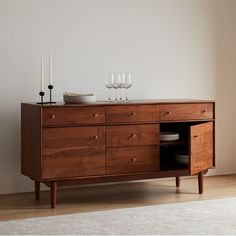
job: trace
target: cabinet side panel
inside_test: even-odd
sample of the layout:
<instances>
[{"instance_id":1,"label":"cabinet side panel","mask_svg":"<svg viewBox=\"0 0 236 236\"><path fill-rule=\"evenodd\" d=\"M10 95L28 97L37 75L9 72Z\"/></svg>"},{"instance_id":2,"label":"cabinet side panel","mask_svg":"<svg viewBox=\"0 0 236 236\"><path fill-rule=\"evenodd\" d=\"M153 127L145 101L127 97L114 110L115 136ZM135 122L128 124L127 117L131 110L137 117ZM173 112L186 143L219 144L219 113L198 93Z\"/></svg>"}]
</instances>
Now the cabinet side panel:
<instances>
[{"instance_id":1,"label":"cabinet side panel","mask_svg":"<svg viewBox=\"0 0 236 236\"><path fill-rule=\"evenodd\" d=\"M21 104L21 173L35 180L41 181L41 107L31 105L27 104Z\"/></svg>"}]
</instances>

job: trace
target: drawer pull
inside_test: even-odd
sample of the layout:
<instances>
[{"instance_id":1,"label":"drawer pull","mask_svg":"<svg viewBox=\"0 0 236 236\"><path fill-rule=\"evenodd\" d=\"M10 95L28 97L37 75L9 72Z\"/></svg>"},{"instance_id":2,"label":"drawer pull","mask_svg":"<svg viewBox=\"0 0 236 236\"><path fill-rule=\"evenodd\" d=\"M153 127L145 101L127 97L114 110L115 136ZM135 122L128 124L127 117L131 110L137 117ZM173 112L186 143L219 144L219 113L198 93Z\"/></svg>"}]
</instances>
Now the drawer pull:
<instances>
[{"instance_id":1,"label":"drawer pull","mask_svg":"<svg viewBox=\"0 0 236 236\"><path fill-rule=\"evenodd\" d=\"M196 135L194 135L194 139L195 139L199 136Z\"/></svg>"},{"instance_id":2,"label":"drawer pull","mask_svg":"<svg viewBox=\"0 0 236 236\"><path fill-rule=\"evenodd\" d=\"M92 117L98 117L98 114L96 113L92 115L94 116Z\"/></svg>"},{"instance_id":3,"label":"drawer pull","mask_svg":"<svg viewBox=\"0 0 236 236\"><path fill-rule=\"evenodd\" d=\"M132 112L131 115L134 116L136 115L136 112Z\"/></svg>"},{"instance_id":4,"label":"drawer pull","mask_svg":"<svg viewBox=\"0 0 236 236\"><path fill-rule=\"evenodd\" d=\"M98 135L94 136L93 138L97 140L98 139Z\"/></svg>"},{"instance_id":5,"label":"drawer pull","mask_svg":"<svg viewBox=\"0 0 236 236\"><path fill-rule=\"evenodd\" d=\"M136 136L136 134L132 134L131 137L131 138L135 138Z\"/></svg>"},{"instance_id":6,"label":"drawer pull","mask_svg":"<svg viewBox=\"0 0 236 236\"><path fill-rule=\"evenodd\" d=\"M132 162L136 162L136 158L132 158L131 160Z\"/></svg>"},{"instance_id":7,"label":"drawer pull","mask_svg":"<svg viewBox=\"0 0 236 236\"><path fill-rule=\"evenodd\" d=\"M206 110L204 109L203 108L202 113L206 113Z\"/></svg>"},{"instance_id":8,"label":"drawer pull","mask_svg":"<svg viewBox=\"0 0 236 236\"><path fill-rule=\"evenodd\" d=\"M51 118L54 119L55 119L55 115L51 115Z\"/></svg>"},{"instance_id":9,"label":"drawer pull","mask_svg":"<svg viewBox=\"0 0 236 236\"><path fill-rule=\"evenodd\" d=\"M172 114L171 111L167 111L166 113L167 115L171 115Z\"/></svg>"}]
</instances>

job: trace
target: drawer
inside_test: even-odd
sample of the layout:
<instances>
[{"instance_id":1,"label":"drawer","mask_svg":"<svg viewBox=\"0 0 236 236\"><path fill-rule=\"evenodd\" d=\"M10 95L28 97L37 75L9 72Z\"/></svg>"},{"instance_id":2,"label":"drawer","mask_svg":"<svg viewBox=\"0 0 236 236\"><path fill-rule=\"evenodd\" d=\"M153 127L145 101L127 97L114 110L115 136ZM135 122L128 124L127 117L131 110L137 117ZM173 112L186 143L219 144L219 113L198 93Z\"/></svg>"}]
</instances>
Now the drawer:
<instances>
[{"instance_id":1,"label":"drawer","mask_svg":"<svg viewBox=\"0 0 236 236\"><path fill-rule=\"evenodd\" d=\"M117 105L113 106L107 106L106 109L106 122L111 123L121 123L146 122L154 122L159 120L159 106L157 105L121 105L115 106Z\"/></svg>"},{"instance_id":2,"label":"drawer","mask_svg":"<svg viewBox=\"0 0 236 236\"><path fill-rule=\"evenodd\" d=\"M111 126L107 126L106 129L106 146L109 147L133 146L142 145L155 145L159 144L159 124L149 124L145 125L133 125Z\"/></svg>"},{"instance_id":3,"label":"drawer","mask_svg":"<svg viewBox=\"0 0 236 236\"><path fill-rule=\"evenodd\" d=\"M93 148L84 147L80 148L47 149L43 151L42 166L42 179L59 178L65 178L85 176L100 175L105 174L105 148Z\"/></svg>"},{"instance_id":4,"label":"drawer","mask_svg":"<svg viewBox=\"0 0 236 236\"><path fill-rule=\"evenodd\" d=\"M105 107L101 106L102 107L66 107L60 108L62 107L54 108L43 108L42 113L42 124L47 126L60 125L73 125L82 124L80 125L89 124L101 124L105 123Z\"/></svg>"},{"instance_id":5,"label":"drawer","mask_svg":"<svg viewBox=\"0 0 236 236\"><path fill-rule=\"evenodd\" d=\"M203 104L176 104L164 105L160 105L160 120L163 121L169 121L188 120L207 119L212 119L213 117L213 104L211 103L205 103Z\"/></svg>"},{"instance_id":6,"label":"drawer","mask_svg":"<svg viewBox=\"0 0 236 236\"><path fill-rule=\"evenodd\" d=\"M104 133L105 128L102 126L96 126L94 127L67 127L47 128L43 128L42 133L42 148L45 149L67 148L82 147L88 147L92 146L92 147L96 146L99 147L105 146L105 136L104 138L105 132Z\"/></svg>"},{"instance_id":7,"label":"drawer","mask_svg":"<svg viewBox=\"0 0 236 236\"><path fill-rule=\"evenodd\" d=\"M159 147L157 146L142 146L138 147L130 147L112 148L108 148L106 152L106 174L119 174L137 172L142 172L158 170L160 169L159 167L160 163L159 156Z\"/></svg>"}]
</instances>

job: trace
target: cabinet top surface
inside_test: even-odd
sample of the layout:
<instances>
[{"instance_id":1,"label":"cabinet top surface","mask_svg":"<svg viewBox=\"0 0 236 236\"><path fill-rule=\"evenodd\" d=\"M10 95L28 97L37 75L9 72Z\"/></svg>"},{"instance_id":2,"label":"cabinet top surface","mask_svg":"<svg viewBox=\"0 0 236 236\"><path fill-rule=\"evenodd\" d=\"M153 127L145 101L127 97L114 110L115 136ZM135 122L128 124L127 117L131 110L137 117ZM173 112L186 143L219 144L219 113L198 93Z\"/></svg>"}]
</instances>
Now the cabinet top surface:
<instances>
[{"instance_id":1,"label":"cabinet top surface","mask_svg":"<svg viewBox=\"0 0 236 236\"><path fill-rule=\"evenodd\" d=\"M105 101L98 101L93 103L69 104L62 102L57 102L53 104L43 104L43 105L35 103L23 103L21 104L26 104L38 106L47 107L68 107L73 106L71 107L78 106L102 106L107 105L111 106L124 105L135 105L161 104L186 104L191 103L189 104L200 103L213 103L216 101L212 100L208 100L188 99L145 99L143 100L131 100L127 102L119 102L115 103L115 102L110 103Z\"/></svg>"}]
</instances>

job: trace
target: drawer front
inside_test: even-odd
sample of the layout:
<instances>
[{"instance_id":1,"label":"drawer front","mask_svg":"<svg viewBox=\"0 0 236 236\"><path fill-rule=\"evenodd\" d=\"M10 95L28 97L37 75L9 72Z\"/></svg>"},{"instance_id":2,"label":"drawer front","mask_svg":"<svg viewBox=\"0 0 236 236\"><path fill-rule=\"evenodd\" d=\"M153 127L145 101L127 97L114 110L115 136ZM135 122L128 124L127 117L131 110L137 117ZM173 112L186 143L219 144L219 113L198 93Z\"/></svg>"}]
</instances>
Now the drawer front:
<instances>
[{"instance_id":1,"label":"drawer front","mask_svg":"<svg viewBox=\"0 0 236 236\"><path fill-rule=\"evenodd\" d=\"M105 148L90 148L86 147L86 148L82 147L82 148L47 149L43 151L42 166L42 179L59 178L66 178L75 177L96 175L100 175L105 174Z\"/></svg>"},{"instance_id":2,"label":"drawer front","mask_svg":"<svg viewBox=\"0 0 236 236\"><path fill-rule=\"evenodd\" d=\"M203 104L176 104L164 105L160 105L160 119L161 121L188 120L207 119L212 119L213 117L213 104L211 103L207 103Z\"/></svg>"},{"instance_id":3,"label":"drawer front","mask_svg":"<svg viewBox=\"0 0 236 236\"><path fill-rule=\"evenodd\" d=\"M42 148L45 149L66 148L83 147L100 147L105 146L105 141L104 132L105 128L102 126L96 126L94 127L69 127L59 128L61 127L55 128L43 128L42 135Z\"/></svg>"},{"instance_id":4,"label":"drawer front","mask_svg":"<svg viewBox=\"0 0 236 236\"><path fill-rule=\"evenodd\" d=\"M106 122L111 123L124 123L143 122L154 122L159 120L159 106L157 105L120 105L118 106L108 106L106 109Z\"/></svg>"},{"instance_id":5,"label":"drawer front","mask_svg":"<svg viewBox=\"0 0 236 236\"><path fill-rule=\"evenodd\" d=\"M77 107L59 108L61 107L55 108L43 108L42 113L42 121L43 125L47 126L66 125L73 125L82 124L80 125L89 124L101 124L105 123L105 107L101 106L102 107Z\"/></svg>"},{"instance_id":6,"label":"drawer front","mask_svg":"<svg viewBox=\"0 0 236 236\"><path fill-rule=\"evenodd\" d=\"M139 147L130 147L112 148L108 148L106 152L106 174L120 174L127 173L142 172L159 170L159 162L160 164L159 157L159 147L157 146L141 146Z\"/></svg>"},{"instance_id":7,"label":"drawer front","mask_svg":"<svg viewBox=\"0 0 236 236\"><path fill-rule=\"evenodd\" d=\"M159 124L150 124L146 125L134 125L112 126L107 126L106 129L106 146L109 147L133 146L142 145L158 145L159 143Z\"/></svg>"}]
</instances>

